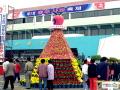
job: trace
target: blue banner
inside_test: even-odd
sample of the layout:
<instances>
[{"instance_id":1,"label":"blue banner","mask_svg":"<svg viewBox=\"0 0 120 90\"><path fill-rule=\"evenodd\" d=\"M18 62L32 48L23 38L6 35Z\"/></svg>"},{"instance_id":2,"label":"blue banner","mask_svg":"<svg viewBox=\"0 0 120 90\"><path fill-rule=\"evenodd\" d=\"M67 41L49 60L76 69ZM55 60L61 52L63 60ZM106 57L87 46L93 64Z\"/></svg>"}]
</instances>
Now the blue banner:
<instances>
[{"instance_id":1,"label":"blue banner","mask_svg":"<svg viewBox=\"0 0 120 90\"><path fill-rule=\"evenodd\" d=\"M35 16L44 15L53 14L51 13L56 14L60 14L66 12L79 12L88 10L92 5L93 4L85 4L81 5L72 6L64 7L56 8L41 10L27 11L26 11L22 13L24 17L25 15L26 17L29 16Z\"/></svg>"},{"instance_id":2,"label":"blue banner","mask_svg":"<svg viewBox=\"0 0 120 90\"><path fill-rule=\"evenodd\" d=\"M5 57L4 58L5 50L5 43L6 35L6 31L7 23L6 25L7 21L7 14L0 14L0 62L4 62L3 61Z\"/></svg>"}]
</instances>

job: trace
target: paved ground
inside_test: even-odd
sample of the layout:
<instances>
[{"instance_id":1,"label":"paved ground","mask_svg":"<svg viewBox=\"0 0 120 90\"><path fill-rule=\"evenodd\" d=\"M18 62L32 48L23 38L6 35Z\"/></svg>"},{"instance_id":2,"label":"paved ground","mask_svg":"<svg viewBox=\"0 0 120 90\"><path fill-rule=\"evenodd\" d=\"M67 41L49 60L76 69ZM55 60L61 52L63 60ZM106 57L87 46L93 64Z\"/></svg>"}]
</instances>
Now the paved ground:
<instances>
[{"instance_id":1,"label":"paved ground","mask_svg":"<svg viewBox=\"0 0 120 90\"><path fill-rule=\"evenodd\" d=\"M21 86L19 83L15 83L14 87L15 85L15 89L13 90L40 90L37 88L25 89L25 87ZM81 88L56 88L53 90L84 90ZM4 90L2 89L3 87L4 81L3 80L3 76L0 76L0 90ZM10 88L10 84L9 87L7 90L12 90ZM102 89L98 88L100 89L98 90L104 90ZM120 90L119 88L118 90Z\"/></svg>"},{"instance_id":2,"label":"paved ground","mask_svg":"<svg viewBox=\"0 0 120 90\"><path fill-rule=\"evenodd\" d=\"M25 89L26 88L22 86L18 83L15 83L14 87L15 85L15 89L13 90L40 90L37 88ZM0 76L0 90L4 90L2 89L4 84L3 77L4 76ZM59 89L53 89L56 90L81 90L83 89L77 88L70 89L68 88L63 88ZM10 88L10 84L7 90L12 90Z\"/></svg>"}]
</instances>

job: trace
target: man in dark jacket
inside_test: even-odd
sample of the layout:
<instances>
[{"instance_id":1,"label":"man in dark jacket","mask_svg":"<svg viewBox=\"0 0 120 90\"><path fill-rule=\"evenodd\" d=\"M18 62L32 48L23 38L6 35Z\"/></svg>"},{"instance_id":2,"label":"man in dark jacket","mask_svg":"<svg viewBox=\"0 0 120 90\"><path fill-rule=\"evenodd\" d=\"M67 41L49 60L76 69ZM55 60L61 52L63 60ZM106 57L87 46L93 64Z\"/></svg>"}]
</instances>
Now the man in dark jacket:
<instances>
[{"instance_id":1,"label":"man in dark jacket","mask_svg":"<svg viewBox=\"0 0 120 90\"><path fill-rule=\"evenodd\" d=\"M102 57L100 60L100 62L97 66L97 71L99 80L106 80L104 81L108 80L109 74L109 66L107 62L108 59L106 57Z\"/></svg>"},{"instance_id":2,"label":"man in dark jacket","mask_svg":"<svg viewBox=\"0 0 120 90\"><path fill-rule=\"evenodd\" d=\"M88 75L90 83L90 90L98 90L97 87L97 67L95 63L94 65L95 61L94 59L91 59L91 63L88 67Z\"/></svg>"}]
</instances>

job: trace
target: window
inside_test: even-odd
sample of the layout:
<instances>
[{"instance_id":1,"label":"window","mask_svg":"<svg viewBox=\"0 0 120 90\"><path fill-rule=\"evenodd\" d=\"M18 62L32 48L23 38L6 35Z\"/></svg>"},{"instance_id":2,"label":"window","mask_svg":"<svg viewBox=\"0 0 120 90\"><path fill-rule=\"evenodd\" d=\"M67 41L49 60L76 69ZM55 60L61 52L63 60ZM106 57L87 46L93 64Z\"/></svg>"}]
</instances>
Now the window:
<instances>
[{"instance_id":1,"label":"window","mask_svg":"<svg viewBox=\"0 0 120 90\"><path fill-rule=\"evenodd\" d=\"M88 12L83 12L83 17L94 17L94 11L86 11Z\"/></svg>"},{"instance_id":2,"label":"window","mask_svg":"<svg viewBox=\"0 0 120 90\"><path fill-rule=\"evenodd\" d=\"M102 16L111 15L111 10L96 10L98 11L94 11L94 16Z\"/></svg>"},{"instance_id":3,"label":"window","mask_svg":"<svg viewBox=\"0 0 120 90\"><path fill-rule=\"evenodd\" d=\"M91 36L98 35L98 29L92 29L91 32Z\"/></svg>"},{"instance_id":4,"label":"window","mask_svg":"<svg viewBox=\"0 0 120 90\"><path fill-rule=\"evenodd\" d=\"M45 15L44 17L44 21L51 21L51 15Z\"/></svg>"},{"instance_id":5,"label":"window","mask_svg":"<svg viewBox=\"0 0 120 90\"><path fill-rule=\"evenodd\" d=\"M98 27L96 26L89 26L90 33L93 37L93 35L98 35Z\"/></svg>"},{"instance_id":6,"label":"window","mask_svg":"<svg viewBox=\"0 0 120 90\"><path fill-rule=\"evenodd\" d=\"M25 18L25 23L32 23L33 21L33 17L29 17Z\"/></svg>"},{"instance_id":7,"label":"window","mask_svg":"<svg viewBox=\"0 0 120 90\"><path fill-rule=\"evenodd\" d=\"M75 27L75 33L78 34L85 34L85 28L83 27Z\"/></svg>"},{"instance_id":8,"label":"window","mask_svg":"<svg viewBox=\"0 0 120 90\"><path fill-rule=\"evenodd\" d=\"M42 20L42 16L36 16L36 22L41 22Z\"/></svg>"},{"instance_id":9,"label":"window","mask_svg":"<svg viewBox=\"0 0 120 90\"><path fill-rule=\"evenodd\" d=\"M112 9L112 14L115 15L120 14L120 8L116 8L118 9Z\"/></svg>"},{"instance_id":10,"label":"window","mask_svg":"<svg viewBox=\"0 0 120 90\"><path fill-rule=\"evenodd\" d=\"M108 28L107 30L106 28L106 35L112 35L114 33L112 28Z\"/></svg>"},{"instance_id":11,"label":"window","mask_svg":"<svg viewBox=\"0 0 120 90\"><path fill-rule=\"evenodd\" d=\"M115 34L119 34L120 36L120 28L115 28Z\"/></svg>"},{"instance_id":12,"label":"window","mask_svg":"<svg viewBox=\"0 0 120 90\"><path fill-rule=\"evenodd\" d=\"M63 13L62 15L64 18L65 19L69 19L69 13Z\"/></svg>"},{"instance_id":13,"label":"window","mask_svg":"<svg viewBox=\"0 0 120 90\"><path fill-rule=\"evenodd\" d=\"M25 31L20 31L18 32L19 36L19 39L26 39Z\"/></svg>"},{"instance_id":14,"label":"window","mask_svg":"<svg viewBox=\"0 0 120 90\"><path fill-rule=\"evenodd\" d=\"M69 32L68 31L68 27L65 31L64 29L63 32L64 34L68 34Z\"/></svg>"},{"instance_id":15,"label":"window","mask_svg":"<svg viewBox=\"0 0 120 90\"><path fill-rule=\"evenodd\" d=\"M14 24L18 24L23 23L23 18L18 18L20 19L16 19L12 22L14 22Z\"/></svg>"},{"instance_id":16,"label":"window","mask_svg":"<svg viewBox=\"0 0 120 90\"><path fill-rule=\"evenodd\" d=\"M70 35L71 34L75 33L75 31L74 27L68 27L68 31Z\"/></svg>"},{"instance_id":17,"label":"window","mask_svg":"<svg viewBox=\"0 0 120 90\"><path fill-rule=\"evenodd\" d=\"M7 22L7 24L13 24L14 23L12 19L8 19Z\"/></svg>"},{"instance_id":18,"label":"window","mask_svg":"<svg viewBox=\"0 0 120 90\"><path fill-rule=\"evenodd\" d=\"M105 31L106 33L105 29L99 29L99 35L105 35Z\"/></svg>"},{"instance_id":19,"label":"window","mask_svg":"<svg viewBox=\"0 0 120 90\"><path fill-rule=\"evenodd\" d=\"M31 39L32 38L32 34L31 30L26 30L25 32L21 32L25 34L25 39Z\"/></svg>"},{"instance_id":20,"label":"window","mask_svg":"<svg viewBox=\"0 0 120 90\"><path fill-rule=\"evenodd\" d=\"M18 38L18 33L17 32L13 32L12 34L12 38L10 39L14 40L17 40Z\"/></svg>"},{"instance_id":21,"label":"window","mask_svg":"<svg viewBox=\"0 0 120 90\"><path fill-rule=\"evenodd\" d=\"M81 12L73 12L75 13L71 13L71 19L78 18L82 18L83 17L83 13Z\"/></svg>"},{"instance_id":22,"label":"window","mask_svg":"<svg viewBox=\"0 0 120 90\"><path fill-rule=\"evenodd\" d=\"M34 36L41 35L42 34L42 30L40 29L35 29L37 30L33 30L34 34Z\"/></svg>"},{"instance_id":23,"label":"window","mask_svg":"<svg viewBox=\"0 0 120 90\"><path fill-rule=\"evenodd\" d=\"M42 32L43 35L50 35L50 31L47 29L43 29Z\"/></svg>"},{"instance_id":24,"label":"window","mask_svg":"<svg viewBox=\"0 0 120 90\"><path fill-rule=\"evenodd\" d=\"M85 34L85 30L81 30L80 29L79 34Z\"/></svg>"},{"instance_id":25,"label":"window","mask_svg":"<svg viewBox=\"0 0 120 90\"><path fill-rule=\"evenodd\" d=\"M6 40L11 40L11 38L12 34L9 32L7 32L6 35Z\"/></svg>"}]
</instances>

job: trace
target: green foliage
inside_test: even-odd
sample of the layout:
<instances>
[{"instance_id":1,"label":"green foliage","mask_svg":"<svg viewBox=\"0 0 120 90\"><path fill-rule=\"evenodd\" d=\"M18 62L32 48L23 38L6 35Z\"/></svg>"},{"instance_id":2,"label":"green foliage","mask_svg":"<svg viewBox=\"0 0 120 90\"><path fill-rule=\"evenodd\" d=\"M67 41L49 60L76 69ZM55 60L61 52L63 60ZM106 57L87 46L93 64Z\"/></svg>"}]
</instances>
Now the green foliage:
<instances>
[{"instance_id":1,"label":"green foliage","mask_svg":"<svg viewBox=\"0 0 120 90\"><path fill-rule=\"evenodd\" d=\"M118 61L116 62L120 61L116 58L112 57L110 57L108 61L109 62L111 62L116 61L114 62Z\"/></svg>"},{"instance_id":2,"label":"green foliage","mask_svg":"<svg viewBox=\"0 0 120 90\"><path fill-rule=\"evenodd\" d=\"M120 59L114 58L115 57L110 57L108 60L108 62L114 62L112 61L119 62L120 62ZM91 59L95 59L97 61L101 59L101 56L99 55L95 55L91 56Z\"/></svg>"},{"instance_id":3,"label":"green foliage","mask_svg":"<svg viewBox=\"0 0 120 90\"><path fill-rule=\"evenodd\" d=\"M101 56L99 55L94 55L90 57L92 58L90 59L95 59L95 61L99 61L101 58Z\"/></svg>"},{"instance_id":4,"label":"green foliage","mask_svg":"<svg viewBox=\"0 0 120 90\"><path fill-rule=\"evenodd\" d=\"M77 60L79 66L80 65L82 64L81 60Z\"/></svg>"}]
</instances>

